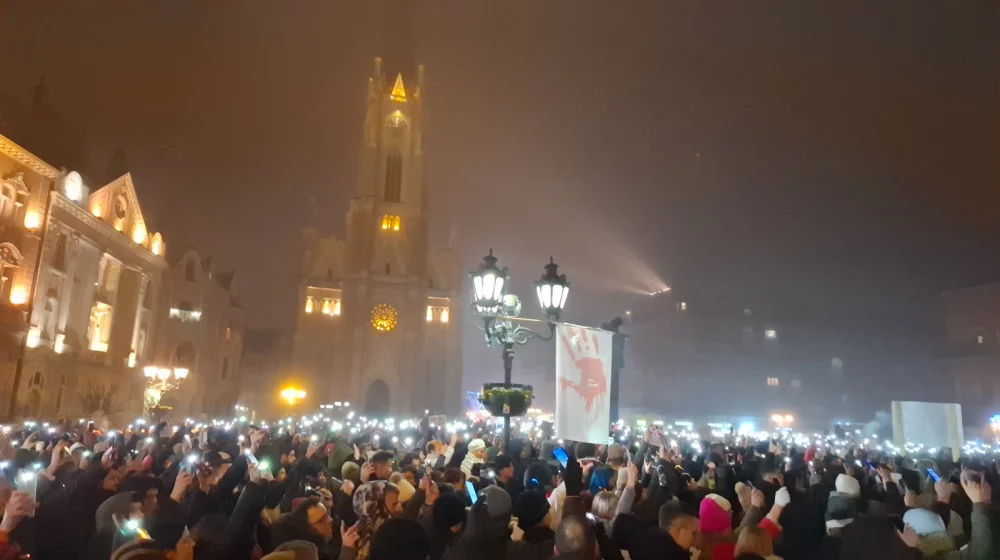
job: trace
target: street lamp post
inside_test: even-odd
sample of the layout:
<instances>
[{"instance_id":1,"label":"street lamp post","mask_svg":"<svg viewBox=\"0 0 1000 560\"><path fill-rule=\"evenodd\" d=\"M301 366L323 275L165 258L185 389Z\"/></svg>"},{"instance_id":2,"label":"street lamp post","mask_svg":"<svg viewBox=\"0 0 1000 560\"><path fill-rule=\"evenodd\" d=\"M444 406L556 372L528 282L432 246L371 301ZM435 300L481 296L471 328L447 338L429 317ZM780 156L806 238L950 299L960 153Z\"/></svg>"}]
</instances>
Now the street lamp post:
<instances>
[{"instance_id":1,"label":"street lamp post","mask_svg":"<svg viewBox=\"0 0 1000 560\"><path fill-rule=\"evenodd\" d=\"M148 414L158 421L172 408L160 405L164 394L179 387L182 382L187 378L189 372L188 368L172 368L149 365L142 370L146 381L146 386L144 398L144 402Z\"/></svg>"},{"instance_id":2,"label":"street lamp post","mask_svg":"<svg viewBox=\"0 0 1000 560\"><path fill-rule=\"evenodd\" d=\"M470 273L473 283L473 309L482 322L486 344L491 347L501 346L504 369L504 390L512 390L511 375L516 344L522 345L535 338L545 341L551 340L555 332L555 326L567 301L570 284L565 275L558 275L558 266L551 258L539 280L534 283L539 304L546 317L545 323L548 328L548 334L540 334L519 323L543 322L535 319L520 318L521 302L515 294L507 293L508 283L507 268L500 269L497 265L497 260L491 248L478 270ZM505 403L502 410L504 421L504 450L509 446L511 412L509 404Z\"/></svg>"}]
</instances>

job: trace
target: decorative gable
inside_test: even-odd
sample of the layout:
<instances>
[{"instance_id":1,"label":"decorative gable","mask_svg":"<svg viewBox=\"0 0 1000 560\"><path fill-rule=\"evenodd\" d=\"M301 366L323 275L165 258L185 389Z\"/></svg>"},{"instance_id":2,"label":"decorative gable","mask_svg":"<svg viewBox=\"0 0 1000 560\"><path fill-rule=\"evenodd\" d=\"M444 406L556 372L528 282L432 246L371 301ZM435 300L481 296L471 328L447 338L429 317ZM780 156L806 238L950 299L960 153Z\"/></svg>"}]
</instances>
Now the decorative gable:
<instances>
[{"instance_id":1,"label":"decorative gable","mask_svg":"<svg viewBox=\"0 0 1000 560\"><path fill-rule=\"evenodd\" d=\"M157 255L163 255L165 251L165 245L160 234L149 234L141 209L130 173L125 174L91 194L88 203L91 214L112 228L128 236L133 242L146 248Z\"/></svg>"}]
</instances>

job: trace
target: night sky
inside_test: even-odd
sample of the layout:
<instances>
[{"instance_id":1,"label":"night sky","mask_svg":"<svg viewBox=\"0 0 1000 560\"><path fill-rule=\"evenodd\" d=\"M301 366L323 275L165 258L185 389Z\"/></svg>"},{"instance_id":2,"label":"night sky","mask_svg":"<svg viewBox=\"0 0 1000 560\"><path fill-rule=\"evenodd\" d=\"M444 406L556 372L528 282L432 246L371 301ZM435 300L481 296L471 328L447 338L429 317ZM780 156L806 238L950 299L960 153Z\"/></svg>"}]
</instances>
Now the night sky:
<instances>
[{"instance_id":1,"label":"night sky","mask_svg":"<svg viewBox=\"0 0 1000 560\"><path fill-rule=\"evenodd\" d=\"M101 166L117 146L125 149L146 219L175 252L193 244L237 271L237 283L252 326L290 326L294 317L299 228L308 220L339 234L355 181L366 82L374 58L387 50L384 30L409 17L414 58L427 68L425 154L435 240L440 244L455 224L469 269L493 246L524 297L551 253L574 284L566 320L595 324L624 310L634 291L653 290L665 282L691 301L734 307L765 305L792 319L835 329L896 329L901 334L925 334L936 327L934 296L943 289L1000 280L1000 2L939 2L705 2L545 0L415 2L399 16L388 16L380 1L15 1L0 3L0 91L28 105L34 84L45 74L50 104L70 119L88 122L90 157ZM498 376L500 358L487 353L466 316L466 386Z\"/></svg>"}]
</instances>

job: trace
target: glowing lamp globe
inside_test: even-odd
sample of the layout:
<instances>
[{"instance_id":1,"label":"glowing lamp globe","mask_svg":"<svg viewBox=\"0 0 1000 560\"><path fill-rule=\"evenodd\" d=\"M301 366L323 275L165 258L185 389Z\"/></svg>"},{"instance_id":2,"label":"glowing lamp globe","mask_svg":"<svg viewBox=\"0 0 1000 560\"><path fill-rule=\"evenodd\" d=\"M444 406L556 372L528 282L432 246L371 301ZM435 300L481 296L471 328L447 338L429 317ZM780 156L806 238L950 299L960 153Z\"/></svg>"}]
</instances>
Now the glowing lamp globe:
<instances>
[{"instance_id":1,"label":"glowing lamp globe","mask_svg":"<svg viewBox=\"0 0 1000 560\"><path fill-rule=\"evenodd\" d=\"M478 271L472 273L473 287L473 301L476 312L483 317L494 317L498 314L502 301L507 280L507 268L499 269L496 264L498 259L494 256L491 248L489 254L485 257Z\"/></svg>"},{"instance_id":2,"label":"glowing lamp globe","mask_svg":"<svg viewBox=\"0 0 1000 560\"><path fill-rule=\"evenodd\" d=\"M557 321L567 301L570 285L565 274L558 274L558 266L550 256L550 262L545 265L543 274L539 280L535 282L536 292L541 309L546 314L550 321Z\"/></svg>"}]
</instances>

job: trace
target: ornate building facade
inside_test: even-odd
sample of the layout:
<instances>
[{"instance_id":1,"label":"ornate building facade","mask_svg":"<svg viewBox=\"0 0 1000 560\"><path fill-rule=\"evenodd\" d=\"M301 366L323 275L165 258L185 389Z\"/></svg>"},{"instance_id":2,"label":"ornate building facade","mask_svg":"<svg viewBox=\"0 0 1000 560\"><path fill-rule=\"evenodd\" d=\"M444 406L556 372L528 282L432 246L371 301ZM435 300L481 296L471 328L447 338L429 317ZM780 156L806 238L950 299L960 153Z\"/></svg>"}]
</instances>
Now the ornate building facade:
<instances>
[{"instance_id":1,"label":"ornate building facade","mask_svg":"<svg viewBox=\"0 0 1000 560\"><path fill-rule=\"evenodd\" d=\"M25 346L20 378L12 373L3 377L9 393L17 382L17 416L49 418L104 415L118 420L142 412L142 367L151 357L157 297L166 249L162 236L148 231L131 176L127 173L91 194L79 172L57 172L1 136L0 145L5 155L4 189L10 184L14 198L5 226L22 223L25 231L18 237L11 228L5 233L12 262L19 260L4 287L2 305L17 308L25 319L20 332L5 333ZM10 165L12 159L35 173L26 181L25 169Z\"/></svg>"},{"instance_id":2,"label":"ornate building facade","mask_svg":"<svg viewBox=\"0 0 1000 560\"><path fill-rule=\"evenodd\" d=\"M304 253L298 297L298 317L292 352L290 376L299 376L313 404L350 400L370 414L407 414L428 409L442 412L459 410L462 379L458 305L463 278L454 234L445 249L431 249L429 242L429 211L424 180L422 135L425 122L423 107L424 69L420 65L409 88L400 73L393 78L384 74L381 59L375 59L373 75L369 78L357 184L346 219L346 235L342 238L322 236L314 226L303 229Z\"/></svg>"},{"instance_id":3,"label":"ornate building facade","mask_svg":"<svg viewBox=\"0 0 1000 560\"><path fill-rule=\"evenodd\" d=\"M161 404L171 406L173 418L203 415L211 417L230 415L237 400L239 390L244 327L244 312L233 290L234 271L216 271L211 257L202 257L196 250L191 249L170 260L169 268L164 272L158 310L159 320L156 340L155 361L159 367L184 368L189 371L188 377L177 389L166 394Z\"/></svg>"}]
</instances>

